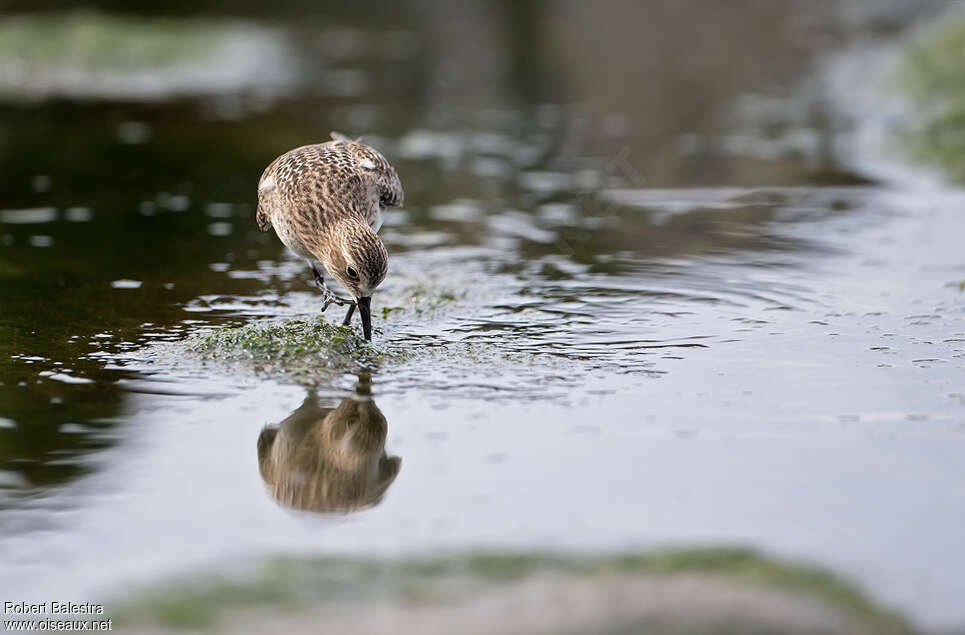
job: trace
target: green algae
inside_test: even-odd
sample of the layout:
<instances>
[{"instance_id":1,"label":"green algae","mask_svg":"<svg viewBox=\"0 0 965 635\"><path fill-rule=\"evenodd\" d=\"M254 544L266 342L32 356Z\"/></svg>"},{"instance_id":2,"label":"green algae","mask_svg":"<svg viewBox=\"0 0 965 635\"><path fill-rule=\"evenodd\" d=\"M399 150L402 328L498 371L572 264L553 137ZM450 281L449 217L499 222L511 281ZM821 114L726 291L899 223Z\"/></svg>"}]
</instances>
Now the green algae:
<instances>
[{"instance_id":1,"label":"green algae","mask_svg":"<svg viewBox=\"0 0 965 635\"><path fill-rule=\"evenodd\" d=\"M387 319L394 313L413 313L417 315L423 315L437 311L446 305L456 301L457 297L453 293L445 291L436 293L416 287L406 288L408 306L386 306L381 309L383 319Z\"/></svg>"},{"instance_id":2,"label":"green algae","mask_svg":"<svg viewBox=\"0 0 965 635\"><path fill-rule=\"evenodd\" d=\"M965 181L965 63L965 15L959 13L942 21L937 27L914 40L903 54L898 65L898 85L909 98L915 110L913 120L908 122L901 135L901 141L913 159L924 164L938 167L950 178L957 181Z\"/></svg>"},{"instance_id":3,"label":"green algae","mask_svg":"<svg viewBox=\"0 0 965 635\"><path fill-rule=\"evenodd\" d=\"M227 327L203 334L189 341L189 349L219 358L269 360L311 354L321 354L352 357L360 361L368 361L376 359L378 355L372 347L350 327L331 324L320 317L313 320L294 320L277 323L256 323L238 327Z\"/></svg>"},{"instance_id":4,"label":"green algae","mask_svg":"<svg viewBox=\"0 0 965 635\"><path fill-rule=\"evenodd\" d=\"M187 351L200 357L202 361L237 367L247 367L257 373L280 378L289 378L299 383L314 385L339 373L375 369L384 362L405 359L404 351L383 350L366 341L354 328L328 323L321 317L306 320L298 319L279 322L259 322L237 327L225 327L194 336L185 341Z\"/></svg>"},{"instance_id":5,"label":"green algae","mask_svg":"<svg viewBox=\"0 0 965 635\"><path fill-rule=\"evenodd\" d=\"M383 319L388 319L390 315L394 312L400 312L405 310L404 307L399 307L383 307L381 310Z\"/></svg>"},{"instance_id":6,"label":"green algae","mask_svg":"<svg viewBox=\"0 0 965 635\"><path fill-rule=\"evenodd\" d=\"M157 346L155 352L158 359L177 362L185 352L207 363L216 364L231 371L248 369L261 376L290 380L306 386L317 386L334 378L338 374L373 370L388 363L397 363L441 352L436 347L429 353L409 347L395 346L379 325L375 326L372 343L363 339L360 329L328 322L323 316L306 319L262 321L239 326L228 326L200 333L172 346ZM380 309L382 318L402 316L422 321L433 319L459 299L451 290L422 285L408 285L392 296L392 303Z\"/></svg>"},{"instance_id":7,"label":"green algae","mask_svg":"<svg viewBox=\"0 0 965 635\"><path fill-rule=\"evenodd\" d=\"M417 285L409 285L403 289L402 293L406 300L404 304L405 309L420 315L435 312L454 302L459 299L456 293L448 289L440 289Z\"/></svg>"},{"instance_id":8,"label":"green algae","mask_svg":"<svg viewBox=\"0 0 965 635\"><path fill-rule=\"evenodd\" d=\"M156 624L172 630L216 627L226 614L242 610L272 614L319 608L319 603L334 606L348 604L367 606L380 601L403 601L430 604L451 600L454 593L477 593L493 587L524 581L533 577L596 580L609 576L645 576L652 580L690 574L711 582L771 591L778 590L842 613L859 632L893 635L913 633L911 626L897 613L881 607L850 583L822 569L810 565L778 560L744 548L701 548L695 549L674 549L600 557L569 557L548 553L527 553L483 552L427 558L388 560L334 557L307 559L284 557L267 559L245 574L209 576L167 584L121 602L113 614L120 625Z\"/></svg>"}]
</instances>

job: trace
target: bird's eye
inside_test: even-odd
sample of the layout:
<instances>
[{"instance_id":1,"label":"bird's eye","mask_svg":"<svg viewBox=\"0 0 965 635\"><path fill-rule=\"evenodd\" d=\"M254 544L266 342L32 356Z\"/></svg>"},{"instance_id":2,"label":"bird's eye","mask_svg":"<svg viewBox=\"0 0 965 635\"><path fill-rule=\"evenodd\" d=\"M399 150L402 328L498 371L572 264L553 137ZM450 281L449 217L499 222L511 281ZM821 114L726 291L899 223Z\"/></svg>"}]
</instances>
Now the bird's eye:
<instances>
[{"instance_id":1,"label":"bird's eye","mask_svg":"<svg viewBox=\"0 0 965 635\"><path fill-rule=\"evenodd\" d=\"M358 279L359 275L357 270L350 266L346 268L346 273L350 279Z\"/></svg>"}]
</instances>

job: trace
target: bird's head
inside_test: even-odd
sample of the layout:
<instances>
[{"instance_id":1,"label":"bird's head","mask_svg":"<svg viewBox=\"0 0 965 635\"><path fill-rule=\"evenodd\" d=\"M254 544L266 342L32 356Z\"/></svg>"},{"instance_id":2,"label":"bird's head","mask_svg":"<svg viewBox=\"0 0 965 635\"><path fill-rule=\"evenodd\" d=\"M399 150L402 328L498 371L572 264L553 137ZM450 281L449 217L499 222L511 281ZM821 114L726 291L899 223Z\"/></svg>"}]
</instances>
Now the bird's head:
<instances>
[{"instance_id":1,"label":"bird's head","mask_svg":"<svg viewBox=\"0 0 965 635\"><path fill-rule=\"evenodd\" d=\"M338 224L335 228L336 239L333 246L322 260L327 270L356 300L361 315L365 339L371 339L371 311L370 306L372 294L385 278L388 267L388 254L381 240L373 229L361 220L349 219Z\"/></svg>"}]
</instances>

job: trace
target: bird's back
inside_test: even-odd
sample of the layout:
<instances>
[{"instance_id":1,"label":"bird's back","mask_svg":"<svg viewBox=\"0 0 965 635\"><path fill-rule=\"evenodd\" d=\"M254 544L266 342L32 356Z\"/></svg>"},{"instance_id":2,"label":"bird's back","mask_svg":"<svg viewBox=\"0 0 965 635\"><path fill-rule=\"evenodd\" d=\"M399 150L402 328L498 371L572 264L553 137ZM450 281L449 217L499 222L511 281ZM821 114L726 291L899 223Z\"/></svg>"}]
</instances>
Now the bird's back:
<instances>
[{"instance_id":1,"label":"bird's back","mask_svg":"<svg viewBox=\"0 0 965 635\"><path fill-rule=\"evenodd\" d=\"M299 147L280 156L267 167L259 181L257 218L260 229L267 230L270 225L278 230L280 223L296 221L306 222L320 229L339 217L355 215L377 230L381 223L380 206L401 205L403 198L402 186L395 170L380 153L368 146L333 133L333 141Z\"/></svg>"}]
</instances>

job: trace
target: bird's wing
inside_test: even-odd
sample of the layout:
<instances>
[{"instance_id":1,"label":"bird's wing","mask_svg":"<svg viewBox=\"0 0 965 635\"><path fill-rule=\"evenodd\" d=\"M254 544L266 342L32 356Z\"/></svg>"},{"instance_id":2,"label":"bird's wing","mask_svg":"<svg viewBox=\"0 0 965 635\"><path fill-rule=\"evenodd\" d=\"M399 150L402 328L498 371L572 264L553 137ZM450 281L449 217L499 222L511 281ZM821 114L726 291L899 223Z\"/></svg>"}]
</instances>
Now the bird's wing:
<instances>
[{"instance_id":1,"label":"bird's wing","mask_svg":"<svg viewBox=\"0 0 965 635\"><path fill-rule=\"evenodd\" d=\"M258 226L261 231L266 231L272 226L270 218L271 207L275 198L275 194L276 186L274 176L274 170L277 160L267 167L259 181L258 192L258 204L256 214L256 221Z\"/></svg>"},{"instance_id":2,"label":"bird's wing","mask_svg":"<svg viewBox=\"0 0 965 635\"><path fill-rule=\"evenodd\" d=\"M265 171L259 183L259 203L257 215L259 227L266 230L271 224L271 214L276 208L303 218L314 217L322 226L340 213L359 214L376 232L382 225L381 207L401 204L403 196L401 183L395 171L382 155L373 149L336 133L331 133L335 141L296 148L277 158Z\"/></svg>"},{"instance_id":3,"label":"bird's wing","mask_svg":"<svg viewBox=\"0 0 965 635\"><path fill-rule=\"evenodd\" d=\"M315 224L323 226L341 214L350 213L366 218L372 191L365 184L365 180L354 158L353 145L337 141L305 146L291 150L278 158L266 171L259 185L259 208L267 215L274 210L282 210L285 215L305 219L313 219Z\"/></svg>"},{"instance_id":4,"label":"bird's wing","mask_svg":"<svg viewBox=\"0 0 965 635\"><path fill-rule=\"evenodd\" d=\"M256 219L257 225L262 232L266 231L273 226L272 225L269 217L266 210L265 210L260 203L256 213Z\"/></svg>"},{"instance_id":5,"label":"bird's wing","mask_svg":"<svg viewBox=\"0 0 965 635\"><path fill-rule=\"evenodd\" d=\"M381 212L381 207L377 201L376 203L371 209L366 219L373 231L378 232L383 224L383 218Z\"/></svg>"},{"instance_id":6,"label":"bird's wing","mask_svg":"<svg viewBox=\"0 0 965 635\"><path fill-rule=\"evenodd\" d=\"M359 172L370 189L370 196L366 216L366 220L374 231L378 231L382 224L382 216L381 212L384 207L400 206L405 198L401 182L396 171L381 153L370 147L363 144L356 144L354 148L356 162L359 168Z\"/></svg>"}]
</instances>

